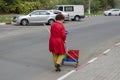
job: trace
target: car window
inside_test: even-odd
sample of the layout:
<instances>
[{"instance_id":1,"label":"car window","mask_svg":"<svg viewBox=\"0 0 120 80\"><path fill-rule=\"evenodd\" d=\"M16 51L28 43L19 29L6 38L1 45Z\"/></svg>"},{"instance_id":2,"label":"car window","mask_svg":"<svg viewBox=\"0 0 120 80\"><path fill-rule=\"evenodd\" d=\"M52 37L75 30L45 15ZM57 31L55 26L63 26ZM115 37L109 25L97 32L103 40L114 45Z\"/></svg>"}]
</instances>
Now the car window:
<instances>
[{"instance_id":1,"label":"car window","mask_svg":"<svg viewBox=\"0 0 120 80\"><path fill-rule=\"evenodd\" d=\"M63 11L63 6L61 6L57 9Z\"/></svg>"},{"instance_id":2,"label":"car window","mask_svg":"<svg viewBox=\"0 0 120 80\"><path fill-rule=\"evenodd\" d=\"M66 12L73 11L74 11L74 10L73 6L65 6L64 8Z\"/></svg>"},{"instance_id":3,"label":"car window","mask_svg":"<svg viewBox=\"0 0 120 80\"><path fill-rule=\"evenodd\" d=\"M62 13L60 11L54 11L54 14Z\"/></svg>"},{"instance_id":4,"label":"car window","mask_svg":"<svg viewBox=\"0 0 120 80\"><path fill-rule=\"evenodd\" d=\"M39 11L40 15L49 15L51 14L45 11L40 11L40 13Z\"/></svg>"},{"instance_id":5,"label":"car window","mask_svg":"<svg viewBox=\"0 0 120 80\"><path fill-rule=\"evenodd\" d=\"M112 10L115 11L120 11L118 10Z\"/></svg>"},{"instance_id":6,"label":"car window","mask_svg":"<svg viewBox=\"0 0 120 80\"><path fill-rule=\"evenodd\" d=\"M31 15L39 15L39 14L38 10L37 12L32 12Z\"/></svg>"}]
</instances>

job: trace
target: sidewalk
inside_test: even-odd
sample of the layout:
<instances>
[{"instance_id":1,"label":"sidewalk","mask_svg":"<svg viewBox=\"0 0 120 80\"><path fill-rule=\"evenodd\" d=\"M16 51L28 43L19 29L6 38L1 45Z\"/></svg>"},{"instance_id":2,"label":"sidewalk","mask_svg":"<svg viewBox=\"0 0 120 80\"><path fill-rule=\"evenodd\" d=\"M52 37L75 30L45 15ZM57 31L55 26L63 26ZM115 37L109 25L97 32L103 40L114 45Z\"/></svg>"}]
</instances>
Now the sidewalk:
<instances>
[{"instance_id":1,"label":"sidewalk","mask_svg":"<svg viewBox=\"0 0 120 80\"><path fill-rule=\"evenodd\" d=\"M117 44L110 49L107 50L97 57L90 61L88 61L84 67L78 67L78 70L73 71L73 73L72 73L66 77L63 77L65 78L60 80L120 80L120 43Z\"/></svg>"}]
</instances>

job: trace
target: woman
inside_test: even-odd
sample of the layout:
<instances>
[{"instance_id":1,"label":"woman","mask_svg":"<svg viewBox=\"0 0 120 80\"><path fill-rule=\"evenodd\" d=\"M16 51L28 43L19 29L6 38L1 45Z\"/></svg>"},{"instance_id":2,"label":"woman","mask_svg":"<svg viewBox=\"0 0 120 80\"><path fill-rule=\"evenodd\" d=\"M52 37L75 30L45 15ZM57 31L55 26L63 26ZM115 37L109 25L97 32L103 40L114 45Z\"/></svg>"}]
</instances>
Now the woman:
<instances>
[{"instance_id":1,"label":"woman","mask_svg":"<svg viewBox=\"0 0 120 80\"><path fill-rule=\"evenodd\" d=\"M65 18L62 14L58 14L57 16L56 14L56 20L51 26L50 34L49 45L49 51L52 52L54 64L55 64L56 71L61 71L60 66L62 62L63 57L64 59L64 54L66 53L65 46L64 44L66 39L65 28L63 24L61 23L63 23Z\"/></svg>"}]
</instances>

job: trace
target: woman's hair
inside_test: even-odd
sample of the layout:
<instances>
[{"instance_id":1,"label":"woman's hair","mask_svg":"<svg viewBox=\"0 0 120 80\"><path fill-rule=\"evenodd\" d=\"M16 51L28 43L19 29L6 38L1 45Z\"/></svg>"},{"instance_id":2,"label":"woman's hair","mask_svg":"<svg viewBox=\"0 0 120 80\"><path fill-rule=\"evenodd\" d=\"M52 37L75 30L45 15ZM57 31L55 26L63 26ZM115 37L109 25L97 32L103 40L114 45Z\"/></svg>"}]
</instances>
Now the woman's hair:
<instances>
[{"instance_id":1,"label":"woman's hair","mask_svg":"<svg viewBox=\"0 0 120 80\"><path fill-rule=\"evenodd\" d=\"M63 14L60 13L56 15L55 19L58 20L64 20L65 18Z\"/></svg>"}]
</instances>

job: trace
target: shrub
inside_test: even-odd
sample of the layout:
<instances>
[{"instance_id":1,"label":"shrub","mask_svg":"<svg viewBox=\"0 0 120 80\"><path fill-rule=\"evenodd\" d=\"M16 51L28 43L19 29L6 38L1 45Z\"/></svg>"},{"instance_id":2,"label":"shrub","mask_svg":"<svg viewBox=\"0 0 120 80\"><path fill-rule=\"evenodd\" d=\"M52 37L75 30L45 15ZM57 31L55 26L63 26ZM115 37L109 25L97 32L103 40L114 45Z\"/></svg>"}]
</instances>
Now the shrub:
<instances>
[{"instance_id":1,"label":"shrub","mask_svg":"<svg viewBox=\"0 0 120 80\"><path fill-rule=\"evenodd\" d=\"M35 6L38 4L35 2L24 2L26 3L17 4L16 11L15 9L16 13L20 14L21 13L28 13L33 10L37 9L39 7Z\"/></svg>"}]
</instances>

